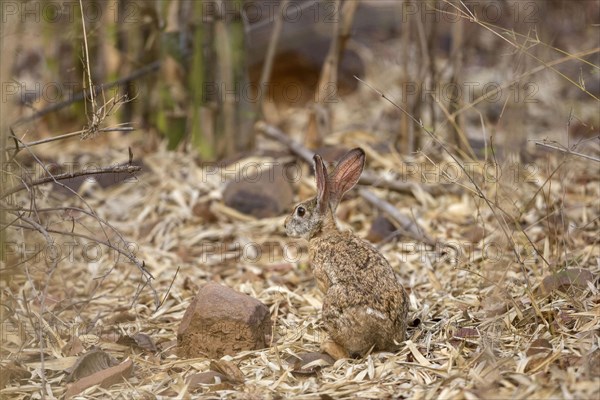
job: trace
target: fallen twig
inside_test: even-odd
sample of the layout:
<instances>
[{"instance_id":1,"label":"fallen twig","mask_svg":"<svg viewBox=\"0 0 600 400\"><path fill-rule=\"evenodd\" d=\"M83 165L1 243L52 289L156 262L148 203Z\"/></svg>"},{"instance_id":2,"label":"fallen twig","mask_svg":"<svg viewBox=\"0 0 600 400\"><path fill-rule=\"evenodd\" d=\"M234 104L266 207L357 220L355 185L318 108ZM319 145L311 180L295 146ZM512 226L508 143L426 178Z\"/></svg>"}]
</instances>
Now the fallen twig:
<instances>
[{"instance_id":1,"label":"fallen twig","mask_svg":"<svg viewBox=\"0 0 600 400\"><path fill-rule=\"evenodd\" d=\"M388 215L400 224L400 229L401 233L414 239L422 242L431 246L435 246L435 241L426 235L423 231L419 229L415 221L399 211L398 209L388 202L380 198L367 189L359 189L359 194L366 200Z\"/></svg>"},{"instance_id":2,"label":"fallen twig","mask_svg":"<svg viewBox=\"0 0 600 400\"><path fill-rule=\"evenodd\" d=\"M563 146L559 146L557 142L549 142L545 140L540 141L536 140L533 140L536 146L548 148L554 150L559 151L566 154L573 155L593 161L600 162L600 159L592 156L577 152ZM556 143L558 145L550 144L552 143Z\"/></svg>"},{"instance_id":3,"label":"fallen twig","mask_svg":"<svg viewBox=\"0 0 600 400\"><path fill-rule=\"evenodd\" d=\"M20 151L24 147L32 147L38 145L73 137L78 136L79 137L87 131L87 129L77 131L68 133L39 140L24 144L23 147L19 146L18 141L15 140L15 147L7 147L7 150L13 150ZM98 129L97 132L129 132L134 131L135 128L128 126L117 126L113 127L110 127ZM9 137L16 140L16 135L11 128L11 134Z\"/></svg>"},{"instance_id":4,"label":"fallen twig","mask_svg":"<svg viewBox=\"0 0 600 400\"><path fill-rule=\"evenodd\" d=\"M405 194L414 195L415 190L422 190L433 195L437 195L446 192L446 188L439 187L440 185L434 186L426 184L411 182L390 181L377 176L370 171L364 171L360 178L359 183L365 185L369 185L373 187L386 189ZM313 153L301 144L294 141L279 129L260 120L256 125L257 129L266 136L279 142L285 145L296 155L309 164L312 163Z\"/></svg>"}]
</instances>

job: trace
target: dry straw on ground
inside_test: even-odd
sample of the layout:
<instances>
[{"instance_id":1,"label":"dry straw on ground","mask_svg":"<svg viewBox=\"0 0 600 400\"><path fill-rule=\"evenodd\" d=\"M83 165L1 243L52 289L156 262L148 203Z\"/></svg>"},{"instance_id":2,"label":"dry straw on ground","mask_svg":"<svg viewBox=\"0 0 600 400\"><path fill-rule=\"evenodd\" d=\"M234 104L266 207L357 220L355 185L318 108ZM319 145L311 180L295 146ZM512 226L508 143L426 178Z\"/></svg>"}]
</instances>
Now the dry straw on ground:
<instances>
[{"instance_id":1,"label":"dry straw on ground","mask_svg":"<svg viewBox=\"0 0 600 400\"><path fill-rule=\"evenodd\" d=\"M282 228L282 217L257 220L225 207L220 200L223 187L221 176L195 167L192 158L164 151L146 157L147 172L133 181L103 190L95 188L86 195L91 206L134 244L136 256L146 262L162 304L157 311L151 290L139 291L140 273L132 264L115 259L114 252L102 252L94 262L75 246L72 259L63 259L48 285L43 317L39 301L47 279L43 257L27 261L27 274L16 274L2 287L4 386L0 393L4 398L40 397L41 370L39 333L43 336L45 384L48 398L65 394L68 370L77 360L77 349L101 348L119 362L129 358L134 362L132 375L111 387L87 389L86 398L221 397L253 398L384 397L433 398L590 398L598 395L600 356L597 331L600 326L598 277L598 176L589 169L589 161L570 157L568 169L560 165L561 155L546 154L535 160L540 169L532 179L490 184L479 176L482 189L503 211L512 237L517 241L523 265L518 264L492 213L474 193L432 195L416 190L414 196L378 189L373 191L419 222L430 236L443 243L436 250L402 239L389 241L380 247L410 291L412 328L400 353L377 353L358 360L341 360L308 373L295 372L289 357L318 350L324 334L319 318L322 297L310 276L304 244L291 248ZM243 378L214 384L186 384L186 378L211 369L211 359L178 360L173 348L179 321L199 285L213 279L256 297L270 307L275 328L271 348L223 358L239 367ZM339 209L344 221L364 237L377 211L358 196L349 196ZM364 145L373 154L369 169L383 175L380 161L385 160L387 168L402 169L398 156L375 153L371 144L348 134L344 146ZM48 226L80 232L88 229L82 214L47 221ZM140 345L122 339L145 333L157 348ZM28 246L44 245L36 233L21 236ZM582 278L559 272L565 269L590 272ZM529 202L528 212L516 217L514 211ZM311 186L312 177L304 175L298 186ZM459 259L449 249L462 249ZM295 253L299 249L303 256L297 263ZM529 240L541 253L535 254Z\"/></svg>"}]
</instances>

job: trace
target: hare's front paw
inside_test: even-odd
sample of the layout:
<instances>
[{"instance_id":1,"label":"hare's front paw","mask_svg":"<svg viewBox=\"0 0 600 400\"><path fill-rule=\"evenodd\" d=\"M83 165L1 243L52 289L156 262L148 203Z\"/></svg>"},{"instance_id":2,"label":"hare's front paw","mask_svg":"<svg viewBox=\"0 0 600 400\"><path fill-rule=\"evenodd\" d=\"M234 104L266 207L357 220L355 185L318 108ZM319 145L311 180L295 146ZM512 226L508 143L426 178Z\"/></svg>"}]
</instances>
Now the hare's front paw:
<instances>
[{"instance_id":1,"label":"hare's front paw","mask_svg":"<svg viewBox=\"0 0 600 400\"><path fill-rule=\"evenodd\" d=\"M350 358L350 356L346 349L337 343L330 339L328 339L321 344L321 351L326 353L336 360L346 358Z\"/></svg>"}]
</instances>

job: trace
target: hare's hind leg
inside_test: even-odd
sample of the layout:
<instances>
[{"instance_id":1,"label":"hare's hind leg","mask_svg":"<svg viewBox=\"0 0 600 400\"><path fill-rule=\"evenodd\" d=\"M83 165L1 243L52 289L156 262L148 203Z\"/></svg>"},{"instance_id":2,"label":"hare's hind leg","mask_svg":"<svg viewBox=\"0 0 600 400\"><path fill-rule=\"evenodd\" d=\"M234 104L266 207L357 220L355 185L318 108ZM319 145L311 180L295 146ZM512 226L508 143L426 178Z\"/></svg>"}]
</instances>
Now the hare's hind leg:
<instances>
[{"instance_id":1,"label":"hare's hind leg","mask_svg":"<svg viewBox=\"0 0 600 400\"><path fill-rule=\"evenodd\" d=\"M336 360L350 357L350 355L346 349L342 346L331 339L328 339L321 343L321 351L326 353Z\"/></svg>"},{"instance_id":2,"label":"hare's hind leg","mask_svg":"<svg viewBox=\"0 0 600 400\"><path fill-rule=\"evenodd\" d=\"M334 284L328 291L323 304L323 321L332 340L345 349L350 356L354 357L364 355L373 347L380 348L382 342L381 334L387 331L389 322L384 314L368 306L366 302L362 303L359 295L354 294L346 288Z\"/></svg>"}]
</instances>

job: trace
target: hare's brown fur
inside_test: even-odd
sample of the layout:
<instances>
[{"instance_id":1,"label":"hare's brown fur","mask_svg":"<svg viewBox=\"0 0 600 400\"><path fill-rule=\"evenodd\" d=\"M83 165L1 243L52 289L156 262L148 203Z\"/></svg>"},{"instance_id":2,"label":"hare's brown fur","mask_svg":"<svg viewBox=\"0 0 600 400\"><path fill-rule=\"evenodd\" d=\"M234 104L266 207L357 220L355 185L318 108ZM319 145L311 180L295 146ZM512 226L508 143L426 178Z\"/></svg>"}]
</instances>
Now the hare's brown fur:
<instances>
[{"instance_id":1,"label":"hare's brown fur","mask_svg":"<svg viewBox=\"0 0 600 400\"><path fill-rule=\"evenodd\" d=\"M323 305L323 322L332 340L352 355L362 355L372 348L379 350L395 350L396 344L404 340L408 307L408 299L403 287L397 280L393 270L385 258L375 247L348 231L341 231L336 224L334 213L343 194L357 183L364 164L364 152L360 149L354 149L343 157L331 175L327 176L326 168L319 156L315 156L315 166L318 192L315 198L299 204L286 220L286 230L290 236L302 236L309 240L309 254L312 270L319 288L325 294Z\"/></svg>"},{"instance_id":2,"label":"hare's brown fur","mask_svg":"<svg viewBox=\"0 0 600 400\"><path fill-rule=\"evenodd\" d=\"M351 355L364 354L373 346L377 350L392 350L396 348L395 344L404 340L407 305L407 296L402 286L398 283L391 267L383 256L370 244L355 236L350 232L338 232L317 236L309 241L309 251L313 273L321 290L326 294L323 304L323 320L327 330L332 339L346 349Z\"/></svg>"}]
</instances>

